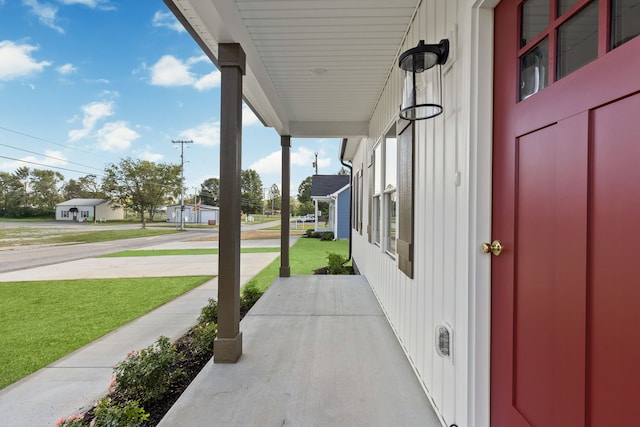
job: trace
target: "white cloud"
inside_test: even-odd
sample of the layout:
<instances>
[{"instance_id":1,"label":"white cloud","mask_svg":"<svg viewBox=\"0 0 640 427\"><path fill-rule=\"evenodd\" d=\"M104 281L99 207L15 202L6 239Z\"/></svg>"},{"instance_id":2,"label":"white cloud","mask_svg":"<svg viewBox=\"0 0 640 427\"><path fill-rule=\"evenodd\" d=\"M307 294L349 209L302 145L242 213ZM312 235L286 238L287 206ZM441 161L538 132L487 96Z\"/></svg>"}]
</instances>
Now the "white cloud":
<instances>
[{"instance_id":1,"label":"white cloud","mask_svg":"<svg viewBox=\"0 0 640 427\"><path fill-rule=\"evenodd\" d=\"M68 63L63 65L56 68L56 71L62 75L67 75L73 73L77 71L77 67L76 67L72 64Z\"/></svg>"},{"instance_id":2,"label":"white cloud","mask_svg":"<svg viewBox=\"0 0 640 427\"><path fill-rule=\"evenodd\" d=\"M194 83L194 87L199 91L203 91L214 88L220 86L221 77L220 72L216 70L200 78Z\"/></svg>"},{"instance_id":3,"label":"white cloud","mask_svg":"<svg viewBox=\"0 0 640 427\"><path fill-rule=\"evenodd\" d=\"M57 1L65 5L74 5L78 4L83 5L90 8L95 9L97 8L103 10L113 10L116 8L108 3L111 0L59 0Z\"/></svg>"},{"instance_id":4,"label":"white cloud","mask_svg":"<svg viewBox=\"0 0 640 427\"><path fill-rule=\"evenodd\" d=\"M8 40L0 41L0 81L8 81L20 77L29 75L36 72L40 72L52 63L46 61L38 62L31 57L31 53L39 48L36 46L24 44L19 45Z\"/></svg>"},{"instance_id":5,"label":"white cloud","mask_svg":"<svg viewBox=\"0 0 640 427\"><path fill-rule=\"evenodd\" d=\"M183 61L171 55L164 55L153 65L149 68L151 75L151 85L170 87L185 86L191 86L200 91L207 90L220 85L220 74L217 70L203 76L196 76L191 70L191 66L209 59L205 56L191 57Z\"/></svg>"},{"instance_id":6,"label":"white cloud","mask_svg":"<svg viewBox=\"0 0 640 427\"><path fill-rule=\"evenodd\" d=\"M127 150L136 139L140 138L140 134L130 128L127 122L123 121L117 121L115 122L106 123L102 128L97 131L98 144L98 148L103 151L120 152Z\"/></svg>"},{"instance_id":7,"label":"white cloud","mask_svg":"<svg viewBox=\"0 0 640 427\"><path fill-rule=\"evenodd\" d=\"M198 126L193 128L182 131L179 135L181 139L192 140L196 144L207 146L214 146L219 144L220 132L220 122L205 122Z\"/></svg>"},{"instance_id":8,"label":"white cloud","mask_svg":"<svg viewBox=\"0 0 640 427\"><path fill-rule=\"evenodd\" d=\"M246 126L250 126L257 123L261 123L257 116L255 114L247 105L243 103L242 112L242 121L243 127Z\"/></svg>"},{"instance_id":9,"label":"white cloud","mask_svg":"<svg viewBox=\"0 0 640 427\"><path fill-rule=\"evenodd\" d=\"M143 152L136 154L139 159L157 163L163 160L165 156L162 154L158 153L154 153L150 151L151 147L147 146L145 150Z\"/></svg>"},{"instance_id":10,"label":"white cloud","mask_svg":"<svg viewBox=\"0 0 640 427\"><path fill-rule=\"evenodd\" d=\"M250 169L254 169L260 174L280 174L282 166L281 157L281 151L275 151L253 163L249 167ZM305 167L312 171L312 165L315 160L315 153L305 147L299 147L291 152L290 158L291 166ZM319 152L318 165L319 169L328 167L331 163L331 159L322 152Z\"/></svg>"},{"instance_id":11,"label":"white cloud","mask_svg":"<svg viewBox=\"0 0 640 427\"><path fill-rule=\"evenodd\" d=\"M64 29L56 24L56 15L58 11L58 8L49 4L42 4L35 0L23 0L23 4L31 8L31 12L38 17L38 20L44 25L55 30L60 33L64 33Z\"/></svg>"},{"instance_id":12,"label":"white cloud","mask_svg":"<svg viewBox=\"0 0 640 427\"><path fill-rule=\"evenodd\" d=\"M151 67L151 81L152 85L165 86L182 86L194 84L196 80L186 64L171 55L164 55L158 62Z\"/></svg>"},{"instance_id":13,"label":"white cloud","mask_svg":"<svg viewBox=\"0 0 640 427\"><path fill-rule=\"evenodd\" d=\"M152 25L155 27L162 27L170 29L179 32L185 32L186 30L182 25L175 17L172 13L168 12L157 11L154 15L152 21Z\"/></svg>"},{"instance_id":14,"label":"white cloud","mask_svg":"<svg viewBox=\"0 0 640 427\"><path fill-rule=\"evenodd\" d=\"M255 162L250 165L249 168L254 170L260 174L275 174L281 171L281 151L277 151L271 153Z\"/></svg>"},{"instance_id":15,"label":"white cloud","mask_svg":"<svg viewBox=\"0 0 640 427\"><path fill-rule=\"evenodd\" d=\"M76 141L89 135L93 130L97 122L102 119L111 116L113 113L113 102L108 101L106 102L93 102L82 107L83 115L82 123L83 125L82 129L71 130L69 133L69 139L71 142Z\"/></svg>"},{"instance_id":16,"label":"white cloud","mask_svg":"<svg viewBox=\"0 0 640 427\"><path fill-rule=\"evenodd\" d=\"M314 153L306 147L300 147L291 153L291 164L297 166L307 166L312 167L312 163L314 162L315 158ZM320 165L320 159L319 162Z\"/></svg>"}]
</instances>

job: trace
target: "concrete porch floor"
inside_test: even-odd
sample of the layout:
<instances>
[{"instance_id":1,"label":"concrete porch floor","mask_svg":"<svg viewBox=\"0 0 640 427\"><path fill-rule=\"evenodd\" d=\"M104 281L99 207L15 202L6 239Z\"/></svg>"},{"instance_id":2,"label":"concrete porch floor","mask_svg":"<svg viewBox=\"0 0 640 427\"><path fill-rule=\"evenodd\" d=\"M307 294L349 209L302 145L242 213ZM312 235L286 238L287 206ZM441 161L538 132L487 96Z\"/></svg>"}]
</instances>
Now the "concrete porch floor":
<instances>
[{"instance_id":1,"label":"concrete porch floor","mask_svg":"<svg viewBox=\"0 0 640 427\"><path fill-rule=\"evenodd\" d=\"M210 361L162 421L160 426L333 426L442 426L433 410L364 276L296 276L277 279L241 323L243 338L243 354L237 364L215 364Z\"/></svg>"}]
</instances>

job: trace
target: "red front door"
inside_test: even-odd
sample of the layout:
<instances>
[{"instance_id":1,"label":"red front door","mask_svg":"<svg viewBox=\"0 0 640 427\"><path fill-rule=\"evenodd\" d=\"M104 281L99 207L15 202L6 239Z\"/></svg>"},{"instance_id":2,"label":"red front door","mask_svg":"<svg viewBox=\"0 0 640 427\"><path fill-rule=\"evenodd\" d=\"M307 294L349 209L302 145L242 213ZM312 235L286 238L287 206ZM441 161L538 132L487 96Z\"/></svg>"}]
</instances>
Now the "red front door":
<instances>
[{"instance_id":1,"label":"red front door","mask_svg":"<svg viewBox=\"0 0 640 427\"><path fill-rule=\"evenodd\" d=\"M611 50L609 36L609 9L608 2L579 0L562 14L553 15L562 2L549 1L549 24L540 26L541 16L535 14L541 33L523 31L522 11L544 2L534 1L524 7L521 0L503 0L495 11L495 69L493 238L500 240L505 250L492 260L491 423L498 427L534 426L547 427L640 425L636 407L640 401L640 276L635 266L640 264L640 60L640 36ZM574 70L575 60L559 57L570 35L565 25L589 23L587 13L594 14L596 57Z\"/></svg>"}]
</instances>

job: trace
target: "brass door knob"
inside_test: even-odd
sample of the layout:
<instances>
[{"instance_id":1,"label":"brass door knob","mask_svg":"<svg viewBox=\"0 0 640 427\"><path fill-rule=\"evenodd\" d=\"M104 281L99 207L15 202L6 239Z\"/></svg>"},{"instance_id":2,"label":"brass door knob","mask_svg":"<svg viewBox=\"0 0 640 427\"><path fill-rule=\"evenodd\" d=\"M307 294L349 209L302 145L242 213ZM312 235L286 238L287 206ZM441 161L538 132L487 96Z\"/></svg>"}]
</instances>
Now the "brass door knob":
<instances>
[{"instance_id":1,"label":"brass door knob","mask_svg":"<svg viewBox=\"0 0 640 427\"><path fill-rule=\"evenodd\" d=\"M488 254L491 253L495 256L499 256L501 254L503 247L500 242L501 241L495 240L490 244L488 243L484 243L481 245L481 249L482 253Z\"/></svg>"}]
</instances>

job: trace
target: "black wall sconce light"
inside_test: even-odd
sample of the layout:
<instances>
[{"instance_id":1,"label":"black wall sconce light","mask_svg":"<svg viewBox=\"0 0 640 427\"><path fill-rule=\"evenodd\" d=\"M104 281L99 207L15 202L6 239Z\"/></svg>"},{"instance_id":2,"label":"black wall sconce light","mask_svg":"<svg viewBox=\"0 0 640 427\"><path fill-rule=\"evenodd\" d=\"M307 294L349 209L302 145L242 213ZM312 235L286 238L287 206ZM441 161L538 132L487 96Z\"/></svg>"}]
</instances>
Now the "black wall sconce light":
<instances>
[{"instance_id":1,"label":"black wall sconce light","mask_svg":"<svg viewBox=\"0 0 640 427\"><path fill-rule=\"evenodd\" d=\"M421 120L435 117L442 113L442 66L447 60L449 53L449 39L442 39L439 44L425 44L422 39L417 46L402 53L399 58L399 66L404 72L403 87L403 97L399 115L404 120ZM434 70L435 74L428 71Z\"/></svg>"}]
</instances>

